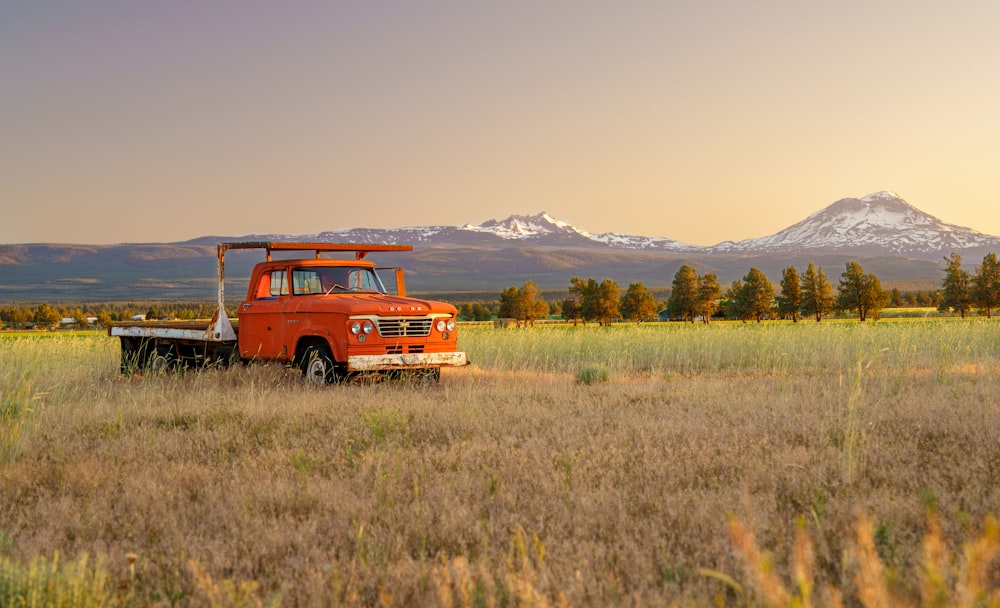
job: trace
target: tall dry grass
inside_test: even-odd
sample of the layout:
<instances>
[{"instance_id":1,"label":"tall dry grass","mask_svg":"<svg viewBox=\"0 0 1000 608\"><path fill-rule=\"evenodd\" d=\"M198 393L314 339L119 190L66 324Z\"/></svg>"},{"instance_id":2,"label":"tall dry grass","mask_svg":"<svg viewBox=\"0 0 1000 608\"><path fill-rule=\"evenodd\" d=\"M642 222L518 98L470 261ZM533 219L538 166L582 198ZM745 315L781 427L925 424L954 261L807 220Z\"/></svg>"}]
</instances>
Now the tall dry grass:
<instances>
[{"instance_id":1,"label":"tall dry grass","mask_svg":"<svg viewBox=\"0 0 1000 608\"><path fill-rule=\"evenodd\" d=\"M0 466L0 557L22 564L59 555L100 557L112 603L135 605L349 605L540 606L764 604L759 595L739 594L723 576L749 590L755 581L727 526L736 517L770 553L775 575L790 590L807 578L814 589L840 589L846 606L860 601L850 558L856 550L859 513L871 518L870 541L899 598L920 603L928 507L940 514L940 542L955 556L1000 503L999 363L996 325L979 323L683 326L463 331L463 347L476 364L465 370L446 370L438 387L386 384L307 388L296 373L268 365L137 379L118 377L116 344L105 337L0 341L0 380L23 378L30 368L31 413L22 417L17 452ZM814 556L807 574L796 574L800 533L809 537ZM608 382L578 383L577 373L590 365L608 369ZM995 566L984 573L987 588L998 584Z\"/></svg>"}]
</instances>

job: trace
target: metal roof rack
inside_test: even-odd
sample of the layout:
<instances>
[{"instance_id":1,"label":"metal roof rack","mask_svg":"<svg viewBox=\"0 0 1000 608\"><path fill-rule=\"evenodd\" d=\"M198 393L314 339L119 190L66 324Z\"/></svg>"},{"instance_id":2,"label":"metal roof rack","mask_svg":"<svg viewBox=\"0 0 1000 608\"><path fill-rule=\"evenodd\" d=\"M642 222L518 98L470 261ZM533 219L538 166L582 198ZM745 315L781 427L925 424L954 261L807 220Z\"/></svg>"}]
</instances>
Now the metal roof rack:
<instances>
[{"instance_id":1,"label":"metal roof rack","mask_svg":"<svg viewBox=\"0 0 1000 608\"><path fill-rule=\"evenodd\" d=\"M218 255L221 260L228 249L266 249L267 261L271 261L271 251L314 251L317 260L322 252L355 252L356 259L362 259L370 252L412 251L413 245L358 244L330 243L289 242L269 241L248 241L246 242L226 242L218 244Z\"/></svg>"}]
</instances>

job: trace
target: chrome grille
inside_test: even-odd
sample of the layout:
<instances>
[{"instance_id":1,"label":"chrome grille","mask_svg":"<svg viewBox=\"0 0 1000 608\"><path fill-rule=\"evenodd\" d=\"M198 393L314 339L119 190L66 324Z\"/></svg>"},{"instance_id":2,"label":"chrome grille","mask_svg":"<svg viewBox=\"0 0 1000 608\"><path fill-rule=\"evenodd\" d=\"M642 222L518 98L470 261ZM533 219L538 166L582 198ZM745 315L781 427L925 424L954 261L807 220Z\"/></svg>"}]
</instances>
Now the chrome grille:
<instances>
[{"instance_id":1,"label":"chrome grille","mask_svg":"<svg viewBox=\"0 0 1000 608\"><path fill-rule=\"evenodd\" d=\"M398 317L394 318L378 318L377 325L379 333L382 337L415 337L428 336L431 330L433 323L433 319L429 317Z\"/></svg>"}]
</instances>

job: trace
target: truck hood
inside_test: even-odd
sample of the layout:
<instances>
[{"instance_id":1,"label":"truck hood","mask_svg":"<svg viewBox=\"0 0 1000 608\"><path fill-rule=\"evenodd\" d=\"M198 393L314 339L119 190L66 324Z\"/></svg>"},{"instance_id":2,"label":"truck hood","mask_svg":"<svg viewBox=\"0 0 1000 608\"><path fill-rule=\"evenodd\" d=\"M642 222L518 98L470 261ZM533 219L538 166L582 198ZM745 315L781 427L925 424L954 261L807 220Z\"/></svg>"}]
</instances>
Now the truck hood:
<instances>
[{"instance_id":1,"label":"truck hood","mask_svg":"<svg viewBox=\"0 0 1000 608\"><path fill-rule=\"evenodd\" d=\"M416 298L374 293L330 293L332 294L302 298L303 306L299 310L309 309L315 311L343 313L347 315L374 314L386 316L407 315L425 315L429 313L442 313L457 314L455 307L447 303Z\"/></svg>"}]
</instances>

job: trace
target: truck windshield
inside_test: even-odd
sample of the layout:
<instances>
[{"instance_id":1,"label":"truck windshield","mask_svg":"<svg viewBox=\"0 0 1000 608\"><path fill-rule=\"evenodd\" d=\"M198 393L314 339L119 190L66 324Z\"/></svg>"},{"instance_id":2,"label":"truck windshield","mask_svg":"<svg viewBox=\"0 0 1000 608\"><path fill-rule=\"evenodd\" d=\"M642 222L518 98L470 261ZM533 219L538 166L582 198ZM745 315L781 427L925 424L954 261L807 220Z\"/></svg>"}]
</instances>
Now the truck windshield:
<instances>
[{"instance_id":1,"label":"truck windshield","mask_svg":"<svg viewBox=\"0 0 1000 608\"><path fill-rule=\"evenodd\" d=\"M376 274L371 268L338 266L328 267L294 268L292 274L292 281L293 295L306 295L351 292L365 292L386 293L385 288Z\"/></svg>"}]
</instances>

